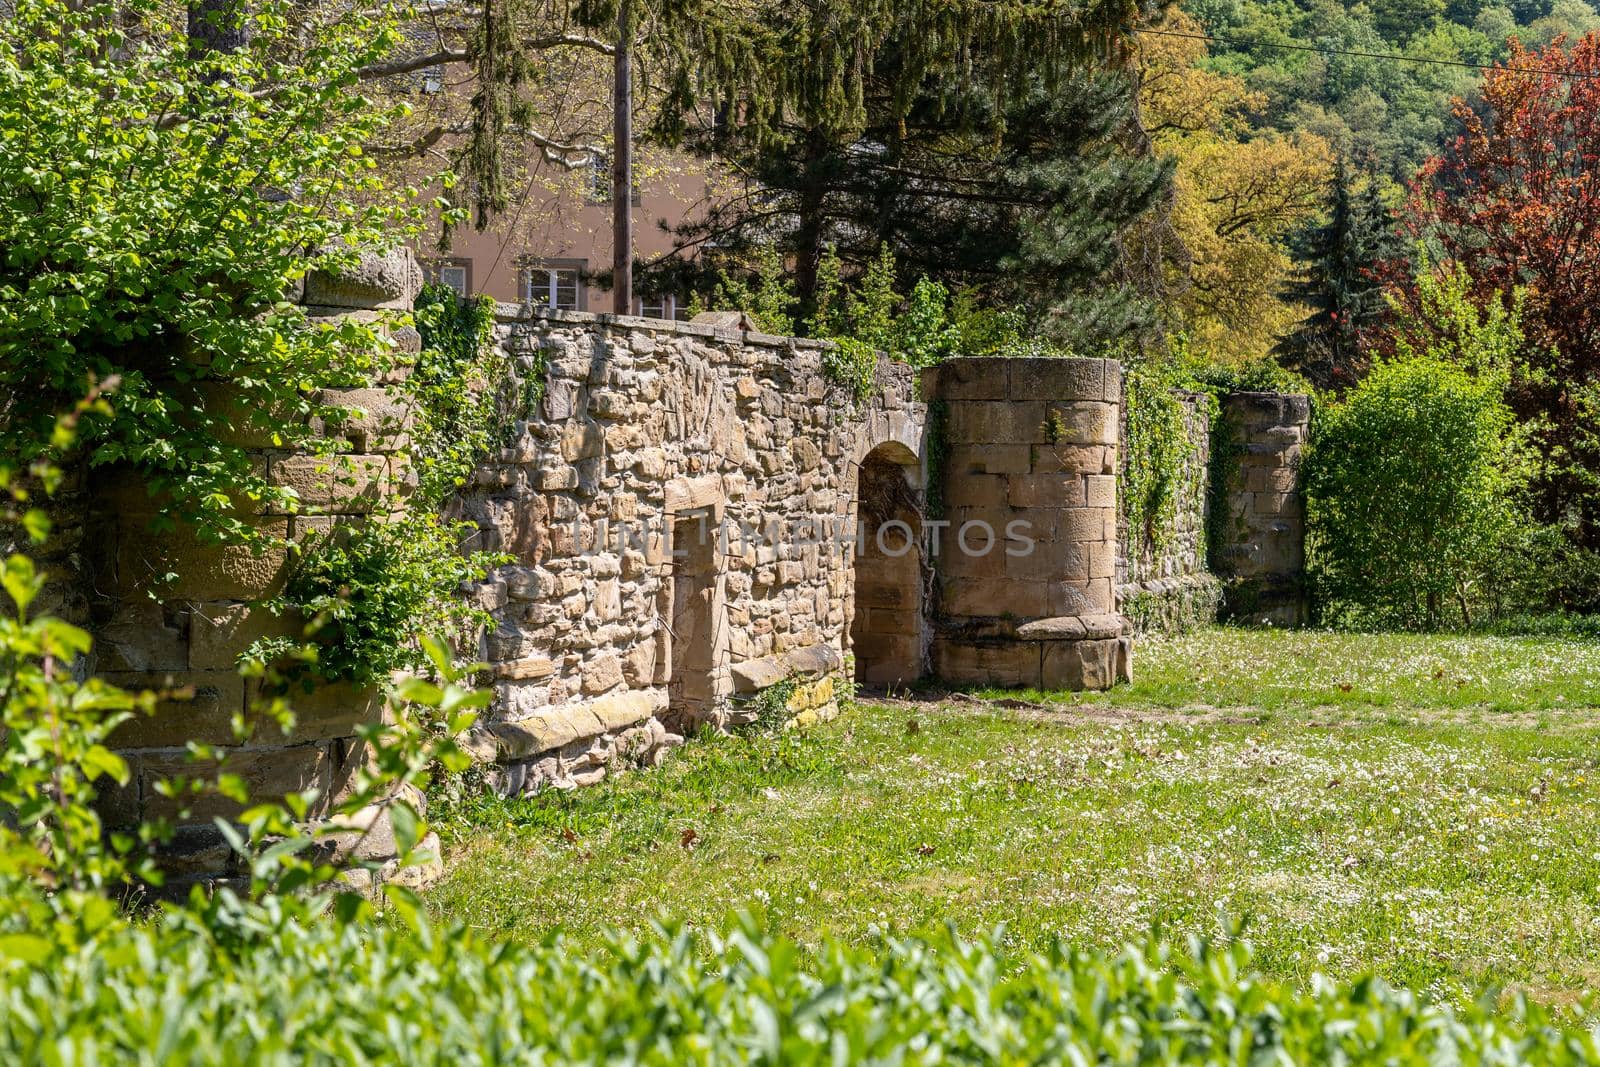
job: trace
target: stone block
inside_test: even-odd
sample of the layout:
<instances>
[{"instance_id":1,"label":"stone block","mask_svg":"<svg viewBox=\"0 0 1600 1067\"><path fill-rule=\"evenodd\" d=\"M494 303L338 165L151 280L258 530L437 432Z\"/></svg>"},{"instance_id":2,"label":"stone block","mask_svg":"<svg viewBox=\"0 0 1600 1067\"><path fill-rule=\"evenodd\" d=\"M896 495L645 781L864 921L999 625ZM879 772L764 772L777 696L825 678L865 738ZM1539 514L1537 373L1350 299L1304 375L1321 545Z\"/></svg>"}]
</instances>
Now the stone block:
<instances>
[{"instance_id":1,"label":"stone block","mask_svg":"<svg viewBox=\"0 0 1600 1067\"><path fill-rule=\"evenodd\" d=\"M953 444L1032 444L1049 442L1046 427L1046 405L1040 402L985 401L962 401L949 404L946 425L947 438Z\"/></svg>"},{"instance_id":2,"label":"stone block","mask_svg":"<svg viewBox=\"0 0 1600 1067\"><path fill-rule=\"evenodd\" d=\"M945 503L952 508L998 508L1008 506L1010 489L1007 476L990 474L975 474L952 471L947 474L945 485Z\"/></svg>"},{"instance_id":3,"label":"stone block","mask_svg":"<svg viewBox=\"0 0 1600 1067\"><path fill-rule=\"evenodd\" d=\"M319 267L309 272L305 280L304 304L336 308L409 310L423 284L422 270L413 253L406 247L383 253L363 253L354 264L343 267Z\"/></svg>"},{"instance_id":4,"label":"stone block","mask_svg":"<svg viewBox=\"0 0 1600 1067\"><path fill-rule=\"evenodd\" d=\"M605 447L606 438L604 430L596 423L585 420L569 423L562 431L560 447L563 459L570 463L574 463L601 455Z\"/></svg>"},{"instance_id":5,"label":"stone block","mask_svg":"<svg viewBox=\"0 0 1600 1067\"><path fill-rule=\"evenodd\" d=\"M1077 401L1102 401L1105 393L1105 374L1107 361L1099 359L1043 357L1008 359L1010 366L1010 398L1014 400Z\"/></svg>"},{"instance_id":6,"label":"stone block","mask_svg":"<svg viewBox=\"0 0 1600 1067\"><path fill-rule=\"evenodd\" d=\"M353 410L347 415L327 418L324 423L326 430L338 433L352 442L358 452L368 451L387 452L404 445L408 432L415 426L415 415L410 404L394 392L380 388L322 390L316 398L320 404Z\"/></svg>"},{"instance_id":7,"label":"stone block","mask_svg":"<svg viewBox=\"0 0 1600 1067\"><path fill-rule=\"evenodd\" d=\"M1109 577L1078 582L1056 582L1049 586L1048 607L1037 616L1068 615L1089 616L1111 614L1114 610L1114 582Z\"/></svg>"},{"instance_id":8,"label":"stone block","mask_svg":"<svg viewBox=\"0 0 1600 1067\"><path fill-rule=\"evenodd\" d=\"M245 708L244 680L234 671L180 671L102 671L97 675L107 683L136 692L155 692L159 695L152 715L136 714L113 731L108 744L118 749L180 747L192 740L212 744L234 744L233 721Z\"/></svg>"},{"instance_id":9,"label":"stone block","mask_svg":"<svg viewBox=\"0 0 1600 1067\"><path fill-rule=\"evenodd\" d=\"M1071 542L1039 542L1027 555L1007 555L1005 561L1005 574L1009 578L1037 581L1083 581L1089 579L1092 544Z\"/></svg>"},{"instance_id":10,"label":"stone block","mask_svg":"<svg viewBox=\"0 0 1600 1067\"><path fill-rule=\"evenodd\" d=\"M1068 509L1061 512L1057 518L1056 537L1060 541L1094 542L1115 540L1115 512L1109 508L1082 507ZM1108 522L1112 524L1110 537L1107 536Z\"/></svg>"},{"instance_id":11,"label":"stone block","mask_svg":"<svg viewBox=\"0 0 1600 1067\"><path fill-rule=\"evenodd\" d=\"M1096 640L1054 641L1043 644L1041 667L1042 687L1049 689L1064 689L1074 691L1109 689L1116 681L1119 650L1118 638Z\"/></svg>"},{"instance_id":12,"label":"stone block","mask_svg":"<svg viewBox=\"0 0 1600 1067\"><path fill-rule=\"evenodd\" d=\"M623 678L621 662L615 653L608 650L595 656L584 668L582 686L584 694L601 694L623 683Z\"/></svg>"},{"instance_id":13,"label":"stone block","mask_svg":"<svg viewBox=\"0 0 1600 1067\"><path fill-rule=\"evenodd\" d=\"M1004 578L977 578L956 577L944 579L940 586L940 614L959 617L1010 617L1033 618L1053 613L1049 610L1051 584L1047 582Z\"/></svg>"},{"instance_id":14,"label":"stone block","mask_svg":"<svg viewBox=\"0 0 1600 1067\"><path fill-rule=\"evenodd\" d=\"M934 640L932 653L935 675L943 682L953 685L991 685L1017 688L1040 685L1041 675L1041 645L1036 642L1008 641L982 642L968 642L942 637Z\"/></svg>"},{"instance_id":15,"label":"stone block","mask_svg":"<svg viewBox=\"0 0 1600 1067\"><path fill-rule=\"evenodd\" d=\"M143 818L179 818L186 810L188 822L208 822L214 817L235 817L242 808L236 801L206 791L197 796L183 795L164 797L156 788L158 781L175 779L204 780L221 770L241 778L252 800L267 800L310 789L318 790L320 799L309 814L317 818L329 810L329 799L334 783L335 764L325 743L284 747L236 748L225 750L223 764L190 761L184 752L146 753L138 760Z\"/></svg>"},{"instance_id":16,"label":"stone block","mask_svg":"<svg viewBox=\"0 0 1600 1067\"><path fill-rule=\"evenodd\" d=\"M1012 360L975 357L964 357L947 360L923 372L923 395L930 398L951 401L978 400L1004 400L1010 396L1008 365Z\"/></svg>"},{"instance_id":17,"label":"stone block","mask_svg":"<svg viewBox=\"0 0 1600 1067\"><path fill-rule=\"evenodd\" d=\"M548 677L555 673L555 664L548 655L531 655L494 664L493 671L496 678L506 680L525 681Z\"/></svg>"},{"instance_id":18,"label":"stone block","mask_svg":"<svg viewBox=\"0 0 1600 1067\"><path fill-rule=\"evenodd\" d=\"M1012 508L1080 508L1086 504L1084 477L1074 473L1032 474L1012 475L1009 479L1007 502Z\"/></svg>"},{"instance_id":19,"label":"stone block","mask_svg":"<svg viewBox=\"0 0 1600 1067\"><path fill-rule=\"evenodd\" d=\"M556 705L541 710L531 717L515 722L478 723L469 732L463 747L481 762L506 762L525 759L607 733L617 731L646 720L666 708L667 697L663 690L656 688L611 694L585 703Z\"/></svg>"},{"instance_id":20,"label":"stone block","mask_svg":"<svg viewBox=\"0 0 1600 1067\"><path fill-rule=\"evenodd\" d=\"M1084 446L1116 446L1119 431L1117 409L1114 405L1090 402L1074 402L1047 405L1047 412L1041 423L1044 442L1055 445Z\"/></svg>"},{"instance_id":21,"label":"stone block","mask_svg":"<svg viewBox=\"0 0 1600 1067\"><path fill-rule=\"evenodd\" d=\"M293 456L272 460L269 477L273 484L293 490L299 501L298 510L313 512L344 512L363 513L384 507L393 492L390 475L390 459L380 455L341 455L337 456Z\"/></svg>"},{"instance_id":22,"label":"stone block","mask_svg":"<svg viewBox=\"0 0 1600 1067\"><path fill-rule=\"evenodd\" d=\"M239 657L257 640L282 637L298 639L304 635L305 622L297 613L275 614L265 608L225 601L206 601L193 604L190 614L188 653L188 667L193 670L236 670Z\"/></svg>"},{"instance_id":23,"label":"stone block","mask_svg":"<svg viewBox=\"0 0 1600 1067\"><path fill-rule=\"evenodd\" d=\"M1117 558L1117 544L1111 541L1089 542L1089 561L1088 578L1112 578L1116 576Z\"/></svg>"},{"instance_id":24,"label":"stone block","mask_svg":"<svg viewBox=\"0 0 1600 1067\"><path fill-rule=\"evenodd\" d=\"M381 722L385 714L384 696L377 686L358 686L346 681L331 682L311 680L280 685L266 685L252 680L247 684L246 695L258 743L282 742L285 736L276 723L261 713L273 703L280 700L293 714L293 724L288 739L299 742L353 737L360 724Z\"/></svg>"},{"instance_id":25,"label":"stone block","mask_svg":"<svg viewBox=\"0 0 1600 1067\"><path fill-rule=\"evenodd\" d=\"M130 516L120 526L113 573L97 575L97 590L110 596L142 596L149 590L169 600L250 600L267 598L279 592L287 575L289 523L283 516L254 519L254 524L270 541L256 546L203 543L191 529L182 526L172 531L153 531L138 518Z\"/></svg>"},{"instance_id":26,"label":"stone block","mask_svg":"<svg viewBox=\"0 0 1600 1067\"><path fill-rule=\"evenodd\" d=\"M1033 447L1033 472L1039 474L1062 472L1115 475L1115 450L1103 445L1078 445L1054 444Z\"/></svg>"},{"instance_id":27,"label":"stone block","mask_svg":"<svg viewBox=\"0 0 1600 1067\"><path fill-rule=\"evenodd\" d=\"M947 478L960 474L996 475L1027 474L1032 468L1032 446L1023 444L999 445L950 445L944 468Z\"/></svg>"},{"instance_id":28,"label":"stone block","mask_svg":"<svg viewBox=\"0 0 1600 1067\"><path fill-rule=\"evenodd\" d=\"M137 597L117 602L114 616L94 628L94 652L97 671L179 671L189 669L189 612L174 605L165 606L152 600Z\"/></svg>"},{"instance_id":29,"label":"stone block","mask_svg":"<svg viewBox=\"0 0 1600 1067\"><path fill-rule=\"evenodd\" d=\"M1086 476L1084 480L1085 505L1092 508L1115 508L1117 504L1117 479L1115 475L1103 474L1092 474Z\"/></svg>"}]
</instances>

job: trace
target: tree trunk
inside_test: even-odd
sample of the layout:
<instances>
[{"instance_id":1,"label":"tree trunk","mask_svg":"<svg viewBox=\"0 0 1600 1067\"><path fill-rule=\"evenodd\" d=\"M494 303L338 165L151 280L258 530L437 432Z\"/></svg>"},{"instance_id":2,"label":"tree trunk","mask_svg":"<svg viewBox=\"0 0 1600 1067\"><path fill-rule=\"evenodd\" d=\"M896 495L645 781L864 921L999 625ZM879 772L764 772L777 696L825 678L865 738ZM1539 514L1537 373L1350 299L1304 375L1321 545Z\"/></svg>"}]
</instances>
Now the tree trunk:
<instances>
[{"instance_id":1,"label":"tree trunk","mask_svg":"<svg viewBox=\"0 0 1600 1067\"><path fill-rule=\"evenodd\" d=\"M234 53L242 49L248 41L248 28L244 19L245 9L242 0L193 0L187 11L187 30L190 56L199 57L209 52Z\"/></svg>"},{"instance_id":2,"label":"tree trunk","mask_svg":"<svg viewBox=\"0 0 1600 1067\"><path fill-rule=\"evenodd\" d=\"M808 143L805 166L812 179L805 186L797 204L796 255L795 272L796 294L806 315L814 310L823 241L825 189L816 172L828 150L821 134L812 131L807 138Z\"/></svg>"},{"instance_id":3,"label":"tree trunk","mask_svg":"<svg viewBox=\"0 0 1600 1067\"><path fill-rule=\"evenodd\" d=\"M632 314L633 287L632 213L631 54L632 32L629 0L621 0L618 11L615 59L613 176L614 240L613 272L614 312L620 315Z\"/></svg>"}]
</instances>

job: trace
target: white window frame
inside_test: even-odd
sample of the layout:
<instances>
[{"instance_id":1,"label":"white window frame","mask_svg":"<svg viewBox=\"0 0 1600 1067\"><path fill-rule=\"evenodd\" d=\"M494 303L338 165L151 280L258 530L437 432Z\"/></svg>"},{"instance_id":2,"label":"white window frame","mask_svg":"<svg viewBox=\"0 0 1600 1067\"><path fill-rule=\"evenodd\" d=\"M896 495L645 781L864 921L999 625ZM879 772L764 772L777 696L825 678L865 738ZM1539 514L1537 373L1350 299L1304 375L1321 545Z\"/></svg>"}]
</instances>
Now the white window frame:
<instances>
[{"instance_id":1,"label":"white window frame","mask_svg":"<svg viewBox=\"0 0 1600 1067\"><path fill-rule=\"evenodd\" d=\"M559 310L584 311L586 293L583 277L588 262L583 260L546 260L527 263L523 269L523 297L525 302L533 306ZM572 290L570 303L562 303L562 292L565 288ZM570 276L570 282L566 281L563 276Z\"/></svg>"},{"instance_id":2,"label":"white window frame","mask_svg":"<svg viewBox=\"0 0 1600 1067\"><path fill-rule=\"evenodd\" d=\"M675 294L667 293L656 295L648 299L644 297L638 297L635 302L636 314L640 317L659 319L666 321L673 321L677 318L678 304ZM651 310L652 306L661 313L653 314Z\"/></svg>"},{"instance_id":3,"label":"white window frame","mask_svg":"<svg viewBox=\"0 0 1600 1067\"><path fill-rule=\"evenodd\" d=\"M466 264L458 263L443 263L438 268L438 280L440 284L445 285L456 291L459 296L465 297L470 295L470 273L469 268ZM454 283L451 279L451 275L459 275L459 285Z\"/></svg>"}]
</instances>

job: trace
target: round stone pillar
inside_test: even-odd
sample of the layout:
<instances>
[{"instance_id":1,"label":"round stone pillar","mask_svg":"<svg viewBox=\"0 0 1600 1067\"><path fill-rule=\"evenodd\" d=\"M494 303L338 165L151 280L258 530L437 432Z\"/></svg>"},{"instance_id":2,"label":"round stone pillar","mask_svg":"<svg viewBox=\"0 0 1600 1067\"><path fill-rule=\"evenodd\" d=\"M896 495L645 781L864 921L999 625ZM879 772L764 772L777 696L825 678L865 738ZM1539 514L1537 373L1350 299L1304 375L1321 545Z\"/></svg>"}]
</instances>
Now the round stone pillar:
<instances>
[{"instance_id":1,"label":"round stone pillar","mask_svg":"<svg viewBox=\"0 0 1600 1067\"><path fill-rule=\"evenodd\" d=\"M930 398L930 461L943 511L934 566L938 577L932 646L933 672L945 682L1067 689L1103 689L1131 676L1131 637L1114 601L1117 543L1117 446L1123 372L1115 360L1053 358L1013 359L969 358L949 361L927 372L923 393Z\"/></svg>"}]
</instances>

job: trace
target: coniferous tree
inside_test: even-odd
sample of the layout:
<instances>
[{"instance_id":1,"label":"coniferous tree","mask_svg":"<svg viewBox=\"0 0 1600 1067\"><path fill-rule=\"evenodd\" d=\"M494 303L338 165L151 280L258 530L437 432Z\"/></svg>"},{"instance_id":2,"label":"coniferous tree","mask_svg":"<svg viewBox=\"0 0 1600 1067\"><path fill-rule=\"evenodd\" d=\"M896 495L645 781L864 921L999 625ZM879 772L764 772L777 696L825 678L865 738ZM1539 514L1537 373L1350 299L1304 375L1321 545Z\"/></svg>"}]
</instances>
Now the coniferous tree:
<instances>
[{"instance_id":1,"label":"coniferous tree","mask_svg":"<svg viewBox=\"0 0 1600 1067\"><path fill-rule=\"evenodd\" d=\"M746 195L730 199L676 230L678 253L647 267L663 287L707 288L705 274L717 265L697 255L707 248L734 259L773 244L787 255L804 312L809 314L825 249L834 248L848 274L860 273L887 246L907 277L926 275L952 286L972 286L997 303L1028 303L1065 339L1091 344L1125 335L1153 322L1153 310L1119 270L1121 237L1163 197L1169 171L1162 161L1128 147L1136 122L1131 85L1125 73L1085 54L1083 41L1095 18L1120 7L1116 2L1042 19L1016 4L1015 23L974 24L952 33L933 33L914 15L924 5L907 0L865 42L855 94L835 107L783 106L758 125L729 121L686 131L685 144L704 155L727 160L748 183ZM797 11L783 15L801 28L777 36L810 42L819 14ZM1016 27L1031 19L1052 31L1016 38ZM885 7L865 1L824 7Z\"/></svg>"},{"instance_id":2,"label":"coniferous tree","mask_svg":"<svg viewBox=\"0 0 1600 1067\"><path fill-rule=\"evenodd\" d=\"M1304 265L1283 295L1310 307L1310 314L1277 346L1276 355L1284 365L1299 372L1321 388L1347 389L1363 375L1370 361L1363 352L1363 335L1384 315L1384 284L1375 274L1375 266L1395 254L1394 217L1381 198L1373 181L1358 195L1343 160L1336 166L1326 223L1306 230L1297 252Z\"/></svg>"}]
</instances>

